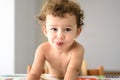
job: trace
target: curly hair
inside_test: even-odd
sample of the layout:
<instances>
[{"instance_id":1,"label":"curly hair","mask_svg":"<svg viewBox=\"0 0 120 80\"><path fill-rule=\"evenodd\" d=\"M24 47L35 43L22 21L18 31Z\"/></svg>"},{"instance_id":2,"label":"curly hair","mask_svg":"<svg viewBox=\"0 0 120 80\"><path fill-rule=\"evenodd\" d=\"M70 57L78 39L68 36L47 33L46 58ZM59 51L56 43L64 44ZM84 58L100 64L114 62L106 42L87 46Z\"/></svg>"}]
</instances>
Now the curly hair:
<instances>
[{"instance_id":1,"label":"curly hair","mask_svg":"<svg viewBox=\"0 0 120 80\"><path fill-rule=\"evenodd\" d=\"M41 14L37 17L38 19L38 20L43 27L45 25L46 17L48 14L52 14L53 16L64 17L65 14L68 13L71 15L75 15L77 23L77 28L81 27L84 23L83 22L84 17L84 13L82 9L79 7L81 6L74 1L72 0L48 0L44 5L41 10L40 13Z\"/></svg>"}]
</instances>

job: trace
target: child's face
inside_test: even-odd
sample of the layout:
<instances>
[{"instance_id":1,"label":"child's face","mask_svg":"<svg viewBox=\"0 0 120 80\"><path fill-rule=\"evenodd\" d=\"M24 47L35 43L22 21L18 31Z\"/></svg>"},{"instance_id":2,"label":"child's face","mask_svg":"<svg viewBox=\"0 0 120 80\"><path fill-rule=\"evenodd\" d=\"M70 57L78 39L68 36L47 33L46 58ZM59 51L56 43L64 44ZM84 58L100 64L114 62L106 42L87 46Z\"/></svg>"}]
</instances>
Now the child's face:
<instances>
[{"instance_id":1,"label":"child's face","mask_svg":"<svg viewBox=\"0 0 120 80\"><path fill-rule=\"evenodd\" d=\"M77 30L76 17L73 15L66 14L65 17L56 17L52 15L47 15L46 20L46 26L44 30L44 32L47 37L49 42L52 46L53 47L57 49L59 49L64 50L62 49L67 49L71 46L74 41L74 40L79 34L81 30L80 28L78 29Z\"/></svg>"}]
</instances>

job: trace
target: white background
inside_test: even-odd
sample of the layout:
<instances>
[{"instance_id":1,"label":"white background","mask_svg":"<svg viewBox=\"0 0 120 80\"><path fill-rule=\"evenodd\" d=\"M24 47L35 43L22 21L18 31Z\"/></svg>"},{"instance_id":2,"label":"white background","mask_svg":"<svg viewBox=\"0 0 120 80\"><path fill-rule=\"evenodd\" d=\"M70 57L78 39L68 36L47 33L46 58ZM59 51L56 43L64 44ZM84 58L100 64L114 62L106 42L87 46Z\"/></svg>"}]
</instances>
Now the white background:
<instances>
[{"instance_id":1,"label":"white background","mask_svg":"<svg viewBox=\"0 0 120 80\"><path fill-rule=\"evenodd\" d=\"M0 0L0 74L4 74L8 73L9 74L14 73L14 0Z\"/></svg>"}]
</instances>

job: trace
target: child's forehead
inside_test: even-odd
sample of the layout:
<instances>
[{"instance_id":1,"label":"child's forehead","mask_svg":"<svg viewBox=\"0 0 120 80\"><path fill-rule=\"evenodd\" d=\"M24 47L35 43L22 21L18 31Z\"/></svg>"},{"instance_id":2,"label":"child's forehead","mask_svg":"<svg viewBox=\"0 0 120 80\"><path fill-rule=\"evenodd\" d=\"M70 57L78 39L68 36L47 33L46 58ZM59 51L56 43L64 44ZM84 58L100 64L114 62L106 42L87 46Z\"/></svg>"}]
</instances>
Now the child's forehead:
<instances>
[{"instance_id":1,"label":"child's forehead","mask_svg":"<svg viewBox=\"0 0 120 80\"><path fill-rule=\"evenodd\" d=\"M49 19L65 19L72 20L76 19L76 16L68 13L67 14L63 14L65 15L61 17L62 16L55 16L51 14L48 14L46 17L46 21Z\"/></svg>"},{"instance_id":2,"label":"child's forehead","mask_svg":"<svg viewBox=\"0 0 120 80\"><path fill-rule=\"evenodd\" d=\"M49 23L60 23L69 24L67 23L72 24L76 24L76 19L75 15L65 14L64 17L62 17L51 15L47 15L46 18L46 22Z\"/></svg>"},{"instance_id":3,"label":"child's forehead","mask_svg":"<svg viewBox=\"0 0 120 80\"><path fill-rule=\"evenodd\" d=\"M77 24L75 16L71 15L66 15L65 17L61 17L50 15L48 15L46 21L46 26L70 26L68 27L73 26L77 26L77 25L76 22Z\"/></svg>"}]
</instances>

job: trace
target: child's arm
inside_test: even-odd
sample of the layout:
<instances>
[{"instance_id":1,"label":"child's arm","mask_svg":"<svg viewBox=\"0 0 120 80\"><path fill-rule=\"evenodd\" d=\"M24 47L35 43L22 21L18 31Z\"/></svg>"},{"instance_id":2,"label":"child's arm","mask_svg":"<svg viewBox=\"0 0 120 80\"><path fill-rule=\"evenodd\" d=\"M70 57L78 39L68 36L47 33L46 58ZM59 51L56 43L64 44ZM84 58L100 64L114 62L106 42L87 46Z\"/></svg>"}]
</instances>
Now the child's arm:
<instances>
[{"instance_id":1,"label":"child's arm","mask_svg":"<svg viewBox=\"0 0 120 80\"><path fill-rule=\"evenodd\" d=\"M78 50L77 49L73 49L75 50L73 51L71 59L69 64L65 75L64 80L76 80L77 77L80 72L83 58L84 53L84 49L82 48Z\"/></svg>"},{"instance_id":2,"label":"child's arm","mask_svg":"<svg viewBox=\"0 0 120 80\"><path fill-rule=\"evenodd\" d=\"M45 60L44 56L44 52L42 48L40 47L42 46L39 46L36 51L34 61L31 69L27 77L27 80L39 80L40 79L40 75L41 75L43 71L43 67Z\"/></svg>"}]
</instances>

